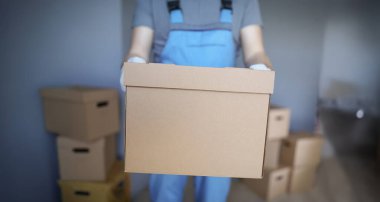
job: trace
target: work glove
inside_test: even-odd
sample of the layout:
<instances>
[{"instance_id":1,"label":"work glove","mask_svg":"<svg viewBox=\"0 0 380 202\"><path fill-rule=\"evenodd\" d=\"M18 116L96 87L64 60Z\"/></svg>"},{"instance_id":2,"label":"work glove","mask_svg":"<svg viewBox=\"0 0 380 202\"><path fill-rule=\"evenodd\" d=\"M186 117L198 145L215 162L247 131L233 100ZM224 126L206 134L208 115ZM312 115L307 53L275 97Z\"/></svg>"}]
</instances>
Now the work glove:
<instances>
[{"instance_id":1,"label":"work glove","mask_svg":"<svg viewBox=\"0 0 380 202\"><path fill-rule=\"evenodd\" d=\"M140 57L130 57L127 61L127 62L132 63L146 63L148 62L144 59ZM123 67L121 69L120 84L122 91L125 92L126 90L126 86L124 84L124 76L125 78L124 71L124 64Z\"/></svg>"},{"instance_id":2,"label":"work glove","mask_svg":"<svg viewBox=\"0 0 380 202\"><path fill-rule=\"evenodd\" d=\"M267 71L271 71L271 69L270 69L264 64L254 64L252 65L248 68L255 70Z\"/></svg>"}]
</instances>

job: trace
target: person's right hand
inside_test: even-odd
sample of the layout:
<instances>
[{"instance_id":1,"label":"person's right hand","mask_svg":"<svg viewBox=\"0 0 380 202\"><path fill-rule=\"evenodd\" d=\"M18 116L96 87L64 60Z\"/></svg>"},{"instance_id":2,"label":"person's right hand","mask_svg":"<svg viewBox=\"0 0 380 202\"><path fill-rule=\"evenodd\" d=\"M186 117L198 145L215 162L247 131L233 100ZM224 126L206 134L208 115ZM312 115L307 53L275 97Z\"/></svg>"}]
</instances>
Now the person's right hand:
<instances>
[{"instance_id":1,"label":"person's right hand","mask_svg":"<svg viewBox=\"0 0 380 202\"><path fill-rule=\"evenodd\" d=\"M146 63L148 62L144 59L140 57L130 57L127 61L127 62L132 63ZM126 90L126 86L124 84L124 76L125 78L124 71L124 64L123 67L121 69L120 84L122 91L125 92Z\"/></svg>"}]
</instances>

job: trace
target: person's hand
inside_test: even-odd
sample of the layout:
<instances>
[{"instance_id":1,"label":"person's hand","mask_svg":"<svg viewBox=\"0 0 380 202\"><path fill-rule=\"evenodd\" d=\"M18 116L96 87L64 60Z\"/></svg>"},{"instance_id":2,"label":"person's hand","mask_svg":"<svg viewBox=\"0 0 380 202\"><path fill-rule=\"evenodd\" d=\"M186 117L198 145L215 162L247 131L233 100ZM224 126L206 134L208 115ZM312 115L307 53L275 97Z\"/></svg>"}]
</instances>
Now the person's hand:
<instances>
[{"instance_id":1,"label":"person's hand","mask_svg":"<svg viewBox=\"0 0 380 202\"><path fill-rule=\"evenodd\" d=\"M269 69L265 64L254 64L249 67L249 68L254 70L267 71L271 71L270 67Z\"/></svg>"},{"instance_id":2,"label":"person's hand","mask_svg":"<svg viewBox=\"0 0 380 202\"><path fill-rule=\"evenodd\" d=\"M140 57L130 57L127 61L127 62L132 63L146 63L148 62L144 59ZM124 71L124 65L121 69L120 84L122 91L125 92L126 90L126 86L124 84L124 76L125 78Z\"/></svg>"}]
</instances>

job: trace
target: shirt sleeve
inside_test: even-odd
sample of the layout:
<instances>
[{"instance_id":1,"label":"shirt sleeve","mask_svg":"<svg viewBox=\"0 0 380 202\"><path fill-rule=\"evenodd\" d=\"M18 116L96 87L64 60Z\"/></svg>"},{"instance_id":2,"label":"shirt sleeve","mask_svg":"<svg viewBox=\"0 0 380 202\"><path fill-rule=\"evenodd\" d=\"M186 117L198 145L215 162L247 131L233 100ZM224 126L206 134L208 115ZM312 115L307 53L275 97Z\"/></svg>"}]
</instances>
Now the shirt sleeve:
<instances>
[{"instance_id":1,"label":"shirt sleeve","mask_svg":"<svg viewBox=\"0 0 380 202\"><path fill-rule=\"evenodd\" d=\"M245 9L243 17L241 26L242 28L249 25L262 25L262 19L260 7L259 2L258 0L248 0Z\"/></svg>"},{"instance_id":2,"label":"shirt sleeve","mask_svg":"<svg viewBox=\"0 0 380 202\"><path fill-rule=\"evenodd\" d=\"M136 6L135 13L134 13L132 26L134 27L141 26L145 26L149 27L153 29L154 27L153 19L152 2L151 0L138 0Z\"/></svg>"}]
</instances>

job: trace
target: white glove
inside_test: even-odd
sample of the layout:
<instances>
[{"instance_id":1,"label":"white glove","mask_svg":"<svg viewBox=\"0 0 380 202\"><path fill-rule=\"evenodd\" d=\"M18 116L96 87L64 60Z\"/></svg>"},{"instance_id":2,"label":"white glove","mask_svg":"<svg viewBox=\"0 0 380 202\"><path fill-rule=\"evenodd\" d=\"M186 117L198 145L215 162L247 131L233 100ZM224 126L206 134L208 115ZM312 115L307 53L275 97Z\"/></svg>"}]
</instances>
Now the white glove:
<instances>
[{"instance_id":1,"label":"white glove","mask_svg":"<svg viewBox=\"0 0 380 202\"><path fill-rule=\"evenodd\" d=\"M132 63L146 63L148 62L144 59L140 57L132 57L128 59L127 62ZM124 71L124 65L121 69L120 84L122 91L125 92L126 90L126 86L124 86L124 76L125 78Z\"/></svg>"},{"instance_id":2,"label":"white glove","mask_svg":"<svg viewBox=\"0 0 380 202\"><path fill-rule=\"evenodd\" d=\"M269 71L272 69L270 69L264 64L254 64L252 65L248 68L255 70L265 71Z\"/></svg>"}]
</instances>

